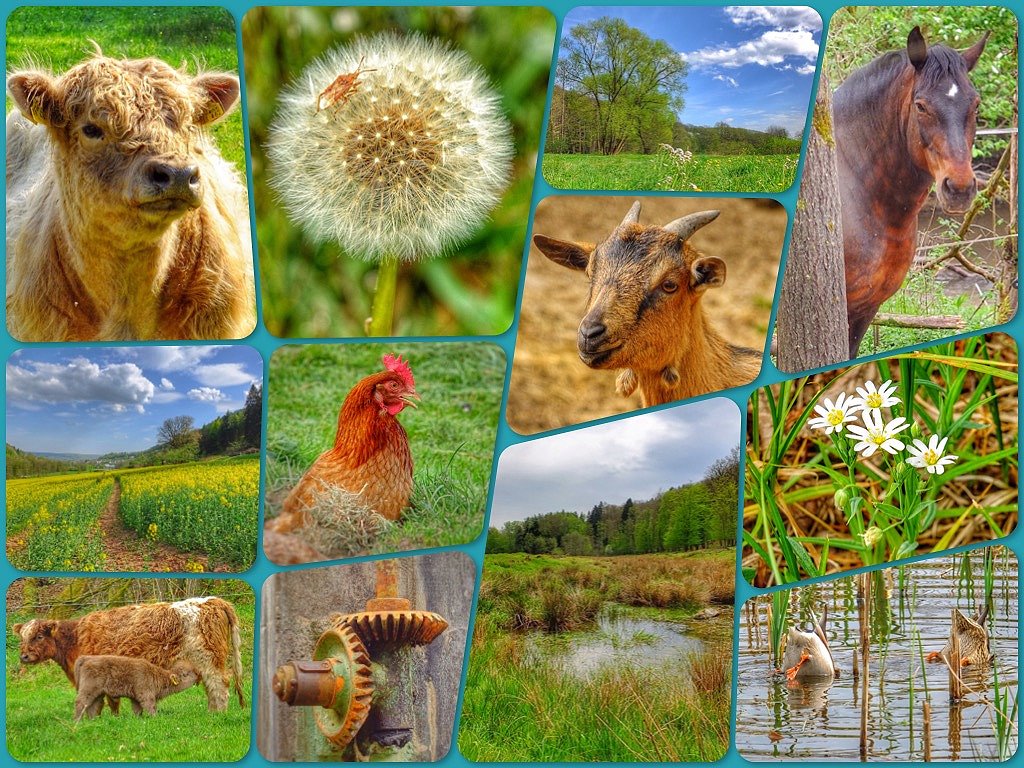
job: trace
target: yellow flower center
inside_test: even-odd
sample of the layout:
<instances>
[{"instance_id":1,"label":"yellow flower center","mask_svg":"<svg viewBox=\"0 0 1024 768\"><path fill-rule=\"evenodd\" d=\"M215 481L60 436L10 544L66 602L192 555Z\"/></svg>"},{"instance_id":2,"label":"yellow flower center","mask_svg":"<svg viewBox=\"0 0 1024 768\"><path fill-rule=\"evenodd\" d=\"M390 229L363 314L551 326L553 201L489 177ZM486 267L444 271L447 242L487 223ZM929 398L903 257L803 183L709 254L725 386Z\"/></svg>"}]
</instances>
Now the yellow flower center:
<instances>
[{"instance_id":1,"label":"yellow flower center","mask_svg":"<svg viewBox=\"0 0 1024 768\"><path fill-rule=\"evenodd\" d=\"M881 431L876 432L871 432L869 436L869 440L880 447L887 439L886 435Z\"/></svg>"},{"instance_id":2,"label":"yellow flower center","mask_svg":"<svg viewBox=\"0 0 1024 768\"><path fill-rule=\"evenodd\" d=\"M868 407L873 409L880 408L883 403L883 398L878 392L869 394L865 399L865 402Z\"/></svg>"},{"instance_id":3,"label":"yellow flower center","mask_svg":"<svg viewBox=\"0 0 1024 768\"><path fill-rule=\"evenodd\" d=\"M940 458L939 454L932 450L928 449L922 454L922 458L925 463L930 466L937 464Z\"/></svg>"},{"instance_id":4,"label":"yellow flower center","mask_svg":"<svg viewBox=\"0 0 1024 768\"><path fill-rule=\"evenodd\" d=\"M827 415L826 419L831 426L838 426L844 422L845 414L841 409L832 409Z\"/></svg>"}]
</instances>

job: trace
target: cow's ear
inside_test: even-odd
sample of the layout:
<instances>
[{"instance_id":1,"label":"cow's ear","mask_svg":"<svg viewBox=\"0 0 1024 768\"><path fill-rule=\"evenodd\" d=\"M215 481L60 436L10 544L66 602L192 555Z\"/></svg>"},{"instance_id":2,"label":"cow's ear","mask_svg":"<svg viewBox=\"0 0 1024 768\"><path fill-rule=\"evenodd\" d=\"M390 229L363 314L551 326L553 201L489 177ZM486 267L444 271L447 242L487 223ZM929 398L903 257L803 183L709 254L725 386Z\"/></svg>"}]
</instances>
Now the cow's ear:
<instances>
[{"instance_id":1,"label":"cow's ear","mask_svg":"<svg viewBox=\"0 0 1024 768\"><path fill-rule=\"evenodd\" d=\"M17 635L20 635L22 627L23 629L24 624L20 623L15 623L12 628L12 632Z\"/></svg>"},{"instance_id":2,"label":"cow's ear","mask_svg":"<svg viewBox=\"0 0 1024 768\"><path fill-rule=\"evenodd\" d=\"M67 119L53 79L44 73L26 72L13 75L7 80L8 90L21 113L30 121L56 128L66 125Z\"/></svg>"},{"instance_id":3,"label":"cow's ear","mask_svg":"<svg viewBox=\"0 0 1024 768\"><path fill-rule=\"evenodd\" d=\"M51 623L45 623L41 629L40 634L45 637L52 637L54 628L54 625Z\"/></svg>"},{"instance_id":4,"label":"cow's ear","mask_svg":"<svg viewBox=\"0 0 1024 768\"><path fill-rule=\"evenodd\" d=\"M193 82L198 94L194 115L194 122L199 125L205 125L213 123L225 116L234 106L237 102L239 97L239 81L235 76L224 74L210 73L196 77Z\"/></svg>"}]
</instances>

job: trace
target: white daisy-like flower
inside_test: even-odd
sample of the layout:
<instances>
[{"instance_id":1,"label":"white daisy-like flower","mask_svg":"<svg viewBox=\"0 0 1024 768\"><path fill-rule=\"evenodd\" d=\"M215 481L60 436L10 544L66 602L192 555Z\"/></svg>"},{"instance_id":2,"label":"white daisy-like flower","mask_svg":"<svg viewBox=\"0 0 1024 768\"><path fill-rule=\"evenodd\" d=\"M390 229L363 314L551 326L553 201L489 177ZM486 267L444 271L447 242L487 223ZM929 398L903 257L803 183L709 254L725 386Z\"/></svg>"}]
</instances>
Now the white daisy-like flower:
<instances>
[{"instance_id":1,"label":"white daisy-like flower","mask_svg":"<svg viewBox=\"0 0 1024 768\"><path fill-rule=\"evenodd\" d=\"M926 469L929 474L943 474L946 466L954 464L960 456L951 454L943 455L948 438L932 434L927 445L921 440L915 439L912 445L907 447L908 452L912 454L912 458L907 459L907 463L913 466Z\"/></svg>"},{"instance_id":2,"label":"white daisy-like flower","mask_svg":"<svg viewBox=\"0 0 1024 768\"><path fill-rule=\"evenodd\" d=\"M822 404L815 405L814 411L820 415L808 421L808 425L815 429L823 429L828 434L842 431L845 424L856 419L855 413L857 404L853 402L853 398L848 399L845 393L840 393L834 402L828 398L823 398Z\"/></svg>"},{"instance_id":3,"label":"white daisy-like flower","mask_svg":"<svg viewBox=\"0 0 1024 768\"><path fill-rule=\"evenodd\" d=\"M854 450L866 457L870 457L880 448L893 455L906 448L905 444L894 436L910 426L902 416L887 422L883 422L880 413L866 409L861 412L861 417L864 423L864 427L852 424L846 428L851 438L859 440L854 446Z\"/></svg>"},{"instance_id":4,"label":"white daisy-like flower","mask_svg":"<svg viewBox=\"0 0 1024 768\"><path fill-rule=\"evenodd\" d=\"M883 407L889 408L902 401L893 395L898 388L891 380L887 380L877 388L872 380L867 380L863 387L856 387L859 397L850 400L865 411L871 411L878 415Z\"/></svg>"}]
</instances>

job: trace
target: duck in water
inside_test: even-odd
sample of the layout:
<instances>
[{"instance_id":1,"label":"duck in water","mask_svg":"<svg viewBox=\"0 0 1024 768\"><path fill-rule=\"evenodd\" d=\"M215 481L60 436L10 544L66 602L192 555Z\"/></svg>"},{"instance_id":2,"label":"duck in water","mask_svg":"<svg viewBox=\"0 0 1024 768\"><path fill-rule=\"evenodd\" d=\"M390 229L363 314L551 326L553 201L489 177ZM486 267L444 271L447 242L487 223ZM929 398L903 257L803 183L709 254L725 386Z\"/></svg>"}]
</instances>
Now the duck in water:
<instances>
[{"instance_id":1,"label":"duck in water","mask_svg":"<svg viewBox=\"0 0 1024 768\"><path fill-rule=\"evenodd\" d=\"M812 620L809 628L791 627L788 632L783 664L787 680L791 683L807 680L837 677L838 671L831 653L825 631L827 616L827 609L820 622L812 615Z\"/></svg>"},{"instance_id":2,"label":"duck in water","mask_svg":"<svg viewBox=\"0 0 1024 768\"><path fill-rule=\"evenodd\" d=\"M960 666L987 667L992 660L988 633L984 625L988 614L988 605L979 610L972 619L956 608L949 639L941 651L934 651L925 656L928 662L949 662L952 651L953 636L956 635L959 644Z\"/></svg>"}]
</instances>

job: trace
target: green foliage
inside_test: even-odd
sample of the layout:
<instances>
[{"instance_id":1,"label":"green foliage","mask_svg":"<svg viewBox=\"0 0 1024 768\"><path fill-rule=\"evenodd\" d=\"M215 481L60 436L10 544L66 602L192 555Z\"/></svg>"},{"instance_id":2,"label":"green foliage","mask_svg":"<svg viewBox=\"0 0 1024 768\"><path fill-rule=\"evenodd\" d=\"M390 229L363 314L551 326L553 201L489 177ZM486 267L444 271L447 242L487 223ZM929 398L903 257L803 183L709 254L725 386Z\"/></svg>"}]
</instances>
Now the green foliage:
<instances>
[{"instance_id":1,"label":"green foliage","mask_svg":"<svg viewBox=\"0 0 1024 768\"><path fill-rule=\"evenodd\" d=\"M269 187L265 146L280 87L298 77L303 67L326 50L359 35L385 30L404 30L450 41L486 71L501 95L503 108L512 123L515 148L512 183L485 227L446 257L404 266L399 278L394 335L469 335L501 333L511 325L525 240L555 29L553 16L543 8L480 7L476 8L394 7L354 8L252 8L243 19L243 30L261 285L266 325L278 337L363 337L377 266L345 254L334 243L314 244L290 223Z\"/></svg>"},{"instance_id":2,"label":"green foliage","mask_svg":"<svg viewBox=\"0 0 1024 768\"><path fill-rule=\"evenodd\" d=\"M737 450L711 465L704 478L698 483L671 489L650 500L636 502L630 497L620 506L601 502L585 514L563 511L539 514L520 521L509 521L500 530L492 528L487 543L487 553L525 552L532 554L563 553L567 555L588 555L592 553L618 555L638 553L675 552L715 545L731 544L734 539L738 491L739 455Z\"/></svg>"},{"instance_id":3,"label":"green foliage","mask_svg":"<svg viewBox=\"0 0 1024 768\"><path fill-rule=\"evenodd\" d=\"M505 369L504 353L495 345L486 343L396 343L381 344L285 346L275 351L270 370L267 429L267 463L268 515L275 515L286 494L321 453L334 443L339 410L346 395L362 378L382 370L380 359L383 353L400 354L409 359L422 400L419 408L406 408L398 417L408 434L414 469L413 509L406 511L402 521L376 540L373 551L383 552L466 543L480 534L491 470Z\"/></svg>"},{"instance_id":4,"label":"green foliage","mask_svg":"<svg viewBox=\"0 0 1024 768\"><path fill-rule=\"evenodd\" d=\"M213 421L203 426L199 431L199 452L205 456L218 455L248 451L259 452L261 445L262 402L262 383L255 383L250 386L243 409L227 412Z\"/></svg>"},{"instance_id":5,"label":"green foliage","mask_svg":"<svg viewBox=\"0 0 1024 768\"><path fill-rule=\"evenodd\" d=\"M125 700L119 717L114 717L106 707L99 718L73 723L75 691L56 662L47 662L36 665L20 665L16 645L8 644L6 660L6 697L7 747L12 756L23 762L183 762L202 761L227 762L241 759L249 750L252 691L254 608L251 589L241 582L218 581L209 592L233 600L239 619L243 673L241 682L247 705L241 708L233 695L225 712L208 712L205 691L201 685L168 697L159 703L156 717L135 717ZM39 615L26 605L9 613L7 638L11 638L10 625ZM249 596L245 602L227 594L228 585L238 585Z\"/></svg>"},{"instance_id":6,"label":"green foliage","mask_svg":"<svg viewBox=\"0 0 1024 768\"><path fill-rule=\"evenodd\" d=\"M793 184L799 155L741 155L723 156L697 155L681 170L667 169L659 156L621 154L608 156L594 155L566 155L544 153L542 169L545 180L554 188L581 190L662 190L720 192L783 192Z\"/></svg>"},{"instance_id":7,"label":"green foliage","mask_svg":"<svg viewBox=\"0 0 1024 768\"><path fill-rule=\"evenodd\" d=\"M33 7L23 6L12 11L7 22L7 59L9 67L43 66L59 74L91 55L93 48L89 41L94 39L106 55L122 58L158 57L175 67L186 63L190 72L195 73L199 69L238 72L235 25L231 15L221 7L155 7L65 6ZM243 173L246 167L241 112L238 108L211 129L221 155ZM7 111L13 104L8 96Z\"/></svg>"},{"instance_id":8,"label":"green foliage","mask_svg":"<svg viewBox=\"0 0 1024 768\"><path fill-rule=\"evenodd\" d=\"M558 87L552 108L546 151L616 153L624 150L650 153L661 142L670 141L676 112L682 109L687 64L669 44L649 37L620 19L607 16L573 26L562 40L557 72Z\"/></svg>"}]
</instances>

